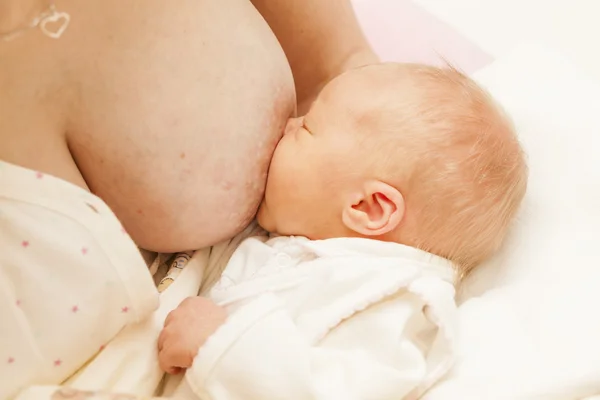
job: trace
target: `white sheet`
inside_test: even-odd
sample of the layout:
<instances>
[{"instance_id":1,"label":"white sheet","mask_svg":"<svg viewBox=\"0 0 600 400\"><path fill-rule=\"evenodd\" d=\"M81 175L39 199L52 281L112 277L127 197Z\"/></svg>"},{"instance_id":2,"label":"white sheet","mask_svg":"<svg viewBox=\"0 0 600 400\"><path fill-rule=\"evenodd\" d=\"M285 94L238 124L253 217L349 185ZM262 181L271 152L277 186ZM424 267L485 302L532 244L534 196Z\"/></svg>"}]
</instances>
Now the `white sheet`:
<instances>
[{"instance_id":1,"label":"white sheet","mask_svg":"<svg viewBox=\"0 0 600 400\"><path fill-rule=\"evenodd\" d=\"M595 79L600 79L600 52L597 51L600 34L600 26L597 22L600 11L600 2L595 0L410 0L429 11L446 23L455 28L468 39L472 41L495 58L500 58L509 54L519 42L534 40L549 44L560 50Z\"/></svg>"},{"instance_id":2,"label":"white sheet","mask_svg":"<svg viewBox=\"0 0 600 400\"><path fill-rule=\"evenodd\" d=\"M474 399L562 399L577 399L600 393L600 317L596 309L600 302L600 255L596 250L600 242L600 103L600 86L586 78L560 55L533 44L524 44L507 57L499 60L478 74L479 81L489 89L513 117L525 148L529 155L530 183L524 206L509 242L502 253L470 278L461 296L463 303L459 309L461 338L458 365L448 377L425 396L425 400Z\"/></svg>"}]
</instances>

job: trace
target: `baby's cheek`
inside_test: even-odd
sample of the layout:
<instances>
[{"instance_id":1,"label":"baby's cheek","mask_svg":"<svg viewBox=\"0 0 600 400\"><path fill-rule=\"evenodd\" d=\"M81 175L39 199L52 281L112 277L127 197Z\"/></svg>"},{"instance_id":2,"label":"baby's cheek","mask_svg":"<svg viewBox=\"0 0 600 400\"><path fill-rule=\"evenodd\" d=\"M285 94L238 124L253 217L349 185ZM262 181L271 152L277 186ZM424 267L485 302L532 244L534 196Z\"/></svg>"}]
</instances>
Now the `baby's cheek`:
<instances>
[{"instance_id":1,"label":"baby's cheek","mask_svg":"<svg viewBox=\"0 0 600 400\"><path fill-rule=\"evenodd\" d=\"M292 179L292 171L290 171L289 164L286 160L285 154L278 153L272 159L267 179L267 185L268 201L275 200L280 197L287 187Z\"/></svg>"},{"instance_id":2,"label":"baby's cheek","mask_svg":"<svg viewBox=\"0 0 600 400\"><path fill-rule=\"evenodd\" d=\"M266 206L264 202L263 202L259 208L256 219L257 219L258 224L264 229L271 232L274 230L274 225L271 217L270 216Z\"/></svg>"}]
</instances>

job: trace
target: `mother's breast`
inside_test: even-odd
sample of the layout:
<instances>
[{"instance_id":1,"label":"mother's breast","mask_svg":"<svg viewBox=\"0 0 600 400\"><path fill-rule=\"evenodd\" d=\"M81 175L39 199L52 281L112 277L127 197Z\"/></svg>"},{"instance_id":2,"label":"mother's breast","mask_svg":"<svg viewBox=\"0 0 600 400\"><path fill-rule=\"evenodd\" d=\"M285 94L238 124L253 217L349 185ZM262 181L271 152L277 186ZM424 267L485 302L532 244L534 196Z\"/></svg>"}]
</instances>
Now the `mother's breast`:
<instances>
[{"instance_id":1,"label":"mother's breast","mask_svg":"<svg viewBox=\"0 0 600 400\"><path fill-rule=\"evenodd\" d=\"M269 162L286 120L294 111L295 99L292 75L283 51L268 26L247 0L191 0L178 2L176 7L161 0L123 2L112 0L75 10L70 41L74 41L73 70L79 97L68 140L74 158L91 190L108 203L140 246L157 251L173 251L199 248L236 234L252 218L262 197Z\"/></svg>"}]
</instances>

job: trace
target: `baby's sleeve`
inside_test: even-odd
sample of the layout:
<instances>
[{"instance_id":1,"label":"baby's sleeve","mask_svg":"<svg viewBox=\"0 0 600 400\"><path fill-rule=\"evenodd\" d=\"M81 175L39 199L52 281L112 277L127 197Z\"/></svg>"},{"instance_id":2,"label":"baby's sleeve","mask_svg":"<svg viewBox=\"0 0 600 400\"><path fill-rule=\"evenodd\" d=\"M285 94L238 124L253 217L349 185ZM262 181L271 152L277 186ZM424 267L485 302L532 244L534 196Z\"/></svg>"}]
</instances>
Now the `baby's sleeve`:
<instances>
[{"instance_id":1,"label":"baby's sleeve","mask_svg":"<svg viewBox=\"0 0 600 400\"><path fill-rule=\"evenodd\" d=\"M394 400L416 398L430 383L432 375L438 377L449 368L452 358L444 333L424 312L426 304L421 296L408 291L402 291L368 307L339 322L317 341L308 339L301 327L302 323L288 312L276 295L266 294L247 305L232 316L199 352L192 367L186 374L186 388L202 399L223 400L262 400L291 398L312 399L363 399Z\"/></svg>"}]
</instances>

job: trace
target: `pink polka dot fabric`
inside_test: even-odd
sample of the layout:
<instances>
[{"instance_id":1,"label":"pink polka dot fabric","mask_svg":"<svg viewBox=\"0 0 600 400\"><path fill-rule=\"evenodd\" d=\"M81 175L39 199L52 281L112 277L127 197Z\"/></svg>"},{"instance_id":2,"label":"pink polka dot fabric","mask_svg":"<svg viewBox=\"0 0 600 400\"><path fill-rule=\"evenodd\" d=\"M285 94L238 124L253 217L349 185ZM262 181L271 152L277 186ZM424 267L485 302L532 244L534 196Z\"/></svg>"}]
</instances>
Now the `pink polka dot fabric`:
<instances>
[{"instance_id":1,"label":"pink polka dot fabric","mask_svg":"<svg viewBox=\"0 0 600 400\"><path fill-rule=\"evenodd\" d=\"M157 306L158 294L139 251L109 208L98 198L85 190L49 175L26 169L0 161L0 241L2 248L0 255L0 385L0 398L10 398L32 383L58 384L70 376L126 325L136 322L149 315Z\"/></svg>"}]
</instances>

